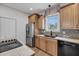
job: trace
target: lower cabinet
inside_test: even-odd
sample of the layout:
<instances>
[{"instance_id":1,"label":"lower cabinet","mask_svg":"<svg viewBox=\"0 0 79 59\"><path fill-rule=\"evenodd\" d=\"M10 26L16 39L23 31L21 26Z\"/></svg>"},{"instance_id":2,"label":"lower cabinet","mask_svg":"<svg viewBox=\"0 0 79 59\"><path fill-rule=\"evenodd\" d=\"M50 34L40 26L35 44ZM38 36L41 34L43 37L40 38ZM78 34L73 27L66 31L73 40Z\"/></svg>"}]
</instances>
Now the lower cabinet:
<instances>
[{"instance_id":1,"label":"lower cabinet","mask_svg":"<svg viewBox=\"0 0 79 59\"><path fill-rule=\"evenodd\" d=\"M54 40L50 41L52 40L47 40L46 45L46 52L52 55L55 55L56 57L57 53L57 40Z\"/></svg>"},{"instance_id":2,"label":"lower cabinet","mask_svg":"<svg viewBox=\"0 0 79 59\"><path fill-rule=\"evenodd\" d=\"M57 56L58 52L57 54L58 50L57 52L58 48L57 44L58 46L58 41L52 38L53 39L51 39L44 37L38 37L41 39L37 39L36 43L38 41L37 45L35 46L38 48L39 48L47 53L51 55Z\"/></svg>"},{"instance_id":3,"label":"lower cabinet","mask_svg":"<svg viewBox=\"0 0 79 59\"><path fill-rule=\"evenodd\" d=\"M35 40L35 46L38 48L40 48L40 37L37 37L36 35Z\"/></svg>"},{"instance_id":4,"label":"lower cabinet","mask_svg":"<svg viewBox=\"0 0 79 59\"><path fill-rule=\"evenodd\" d=\"M46 51L46 40L44 38L40 38L40 49L44 51Z\"/></svg>"}]
</instances>

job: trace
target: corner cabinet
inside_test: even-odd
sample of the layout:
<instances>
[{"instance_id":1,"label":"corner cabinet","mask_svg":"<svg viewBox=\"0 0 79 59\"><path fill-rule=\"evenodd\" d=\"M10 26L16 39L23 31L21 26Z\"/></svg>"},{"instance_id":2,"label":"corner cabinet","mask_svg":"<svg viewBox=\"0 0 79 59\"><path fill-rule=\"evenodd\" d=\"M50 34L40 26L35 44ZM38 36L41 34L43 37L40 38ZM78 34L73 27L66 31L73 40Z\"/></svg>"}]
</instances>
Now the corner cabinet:
<instances>
[{"instance_id":1,"label":"corner cabinet","mask_svg":"<svg viewBox=\"0 0 79 59\"><path fill-rule=\"evenodd\" d=\"M61 21L60 19L61 24L61 28L64 29L79 29L79 4L73 4L66 6L61 9L60 10L60 17Z\"/></svg>"},{"instance_id":2,"label":"corner cabinet","mask_svg":"<svg viewBox=\"0 0 79 59\"><path fill-rule=\"evenodd\" d=\"M39 34L38 25L38 21L40 17L40 15L36 13L33 14L29 16L28 17L28 23L35 23L35 35Z\"/></svg>"},{"instance_id":3,"label":"corner cabinet","mask_svg":"<svg viewBox=\"0 0 79 59\"><path fill-rule=\"evenodd\" d=\"M41 33L41 29L43 29L44 25L44 16L36 13L33 14L28 17L28 23L35 23L35 33L36 35Z\"/></svg>"}]
</instances>

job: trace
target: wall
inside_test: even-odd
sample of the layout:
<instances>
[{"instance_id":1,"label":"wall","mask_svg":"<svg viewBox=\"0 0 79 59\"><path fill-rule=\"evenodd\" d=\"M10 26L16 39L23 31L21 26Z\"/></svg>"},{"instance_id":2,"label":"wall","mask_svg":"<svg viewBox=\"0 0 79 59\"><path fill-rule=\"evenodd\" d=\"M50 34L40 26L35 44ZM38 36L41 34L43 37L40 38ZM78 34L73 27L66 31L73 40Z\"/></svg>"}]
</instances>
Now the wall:
<instances>
[{"instance_id":1,"label":"wall","mask_svg":"<svg viewBox=\"0 0 79 59\"><path fill-rule=\"evenodd\" d=\"M28 24L27 18L28 14L25 14L14 9L11 9L11 8L0 5L0 16L6 17L15 18L17 23L16 25L17 29L16 27L17 31L17 39L21 41L25 44L26 43L26 39L25 41L26 37L26 32L25 27L27 22Z\"/></svg>"}]
</instances>

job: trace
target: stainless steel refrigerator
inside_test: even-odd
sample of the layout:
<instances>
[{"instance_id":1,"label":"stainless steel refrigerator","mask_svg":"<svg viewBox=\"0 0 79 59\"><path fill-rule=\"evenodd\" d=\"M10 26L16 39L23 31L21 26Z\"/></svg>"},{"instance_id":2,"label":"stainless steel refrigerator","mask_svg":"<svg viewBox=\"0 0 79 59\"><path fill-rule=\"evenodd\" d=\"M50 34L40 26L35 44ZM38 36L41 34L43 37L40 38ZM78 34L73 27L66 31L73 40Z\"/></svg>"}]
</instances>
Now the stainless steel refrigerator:
<instances>
[{"instance_id":1,"label":"stainless steel refrigerator","mask_svg":"<svg viewBox=\"0 0 79 59\"><path fill-rule=\"evenodd\" d=\"M35 47L35 23L30 23L26 25L26 45L30 46L31 47Z\"/></svg>"}]
</instances>

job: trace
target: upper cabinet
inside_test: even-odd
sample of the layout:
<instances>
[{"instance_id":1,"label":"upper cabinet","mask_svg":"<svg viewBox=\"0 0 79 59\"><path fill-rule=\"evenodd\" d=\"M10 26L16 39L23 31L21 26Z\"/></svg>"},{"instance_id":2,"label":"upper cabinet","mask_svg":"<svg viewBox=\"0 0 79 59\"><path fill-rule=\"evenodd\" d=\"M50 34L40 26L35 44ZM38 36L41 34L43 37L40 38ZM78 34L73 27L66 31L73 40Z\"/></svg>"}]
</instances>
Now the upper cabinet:
<instances>
[{"instance_id":1,"label":"upper cabinet","mask_svg":"<svg viewBox=\"0 0 79 59\"><path fill-rule=\"evenodd\" d=\"M28 19L28 22L31 23L35 23L35 35L39 33L38 26L38 21L40 17L40 15L36 13L35 13L31 15L30 15Z\"/></svg>"},{"instance_id":2,"label":"upper cabinet","mask_svg":"<svg viewBox=\"0 0 79 59\"><path fill-rule=\"evenodd\" d=\"M39 17L35 14L31 15L29 17L29 23L34 23L38 18Z\"/></svg>"},{"instance_id":3,"label":"upper cabinet","mask_svg":"<svg viewBox=\"0 0 79 59\"><path fill-rule=\"evenodd\" d=\"M79 10L78 12L79 8L79 4L74 4L66 6L61 9L60 10L60 18L61 20L60 19L61 23L61 28L64 29L79 29Z\"/></svg>"},{"instance_id":4,"label":"upper cabinet","mask_svg":"<svg viewBox=\"0 0 79 59\"><path fill-rule=\"evenodd\" d=\"M44 25L44 16L41 15L38 21L38 27L39 29L43 29Z\"/></svg>"}]
</instances>

